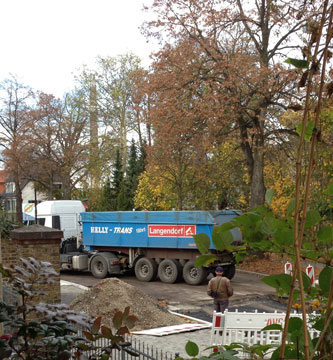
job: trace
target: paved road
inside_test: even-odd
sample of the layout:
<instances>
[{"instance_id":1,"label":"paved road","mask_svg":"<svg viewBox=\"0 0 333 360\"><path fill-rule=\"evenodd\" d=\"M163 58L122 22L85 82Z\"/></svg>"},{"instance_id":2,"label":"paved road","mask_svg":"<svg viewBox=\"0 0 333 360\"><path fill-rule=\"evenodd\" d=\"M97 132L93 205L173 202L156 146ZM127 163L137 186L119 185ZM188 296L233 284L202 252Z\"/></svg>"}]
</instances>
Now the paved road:
<instances>
[{"instance_id":1,"label":"paved road","mask_svg":"<svg viewBox=\"0 0 333 360\"><path fill-rule=\"evenodd\" d=\"M198 286L192 286L182 282L171 284L166 284L158 280L151 282L144 282L137 280L135 276L117 276L123 281L158 299L164 299L173 302L187 303L204 301L212 298L207 296L206 291L208 282ZM234 299L242 298L249 295L264 295L273 294L274 290L260 281L260 277L253 274L238 271L232 280L232 284L234 289ZM62 272L61 275L61 279L89 287L96 285L100 280L95 278L88 273Z\"/></svg>"},{"instance_id":2,"label":"paved road","mask_svg":"<svg viewBox=\"0 0 333 360\"><path fill-rule=\"evenodd\" d=\"M159 281L149 282L142 282L138 280L133 276L121 276L121 280L139 289L149 295L160 300L165 300L170 304L172 309L190 314L193 313L207 312L211 318L212 300L206 293L207 283L199 286L192 286L183 282L172 284L166 284ZM234 295L230 300L230 309L238 309L242 311L248 311L256 309L267 312L278 310L283 310L284 306L272 299L275 293L273 289L262 282L258 276L240 271L237 271L235 276L232 280L232 284L234 289ZM100 280L87 273L63 272L60 279L89 287L93 286L99 282ZM75 295L69 292L63 295L63 302L68 303L72 300ZM197 314L201 319L204 315Z\"/></svg>"}]
</instances>

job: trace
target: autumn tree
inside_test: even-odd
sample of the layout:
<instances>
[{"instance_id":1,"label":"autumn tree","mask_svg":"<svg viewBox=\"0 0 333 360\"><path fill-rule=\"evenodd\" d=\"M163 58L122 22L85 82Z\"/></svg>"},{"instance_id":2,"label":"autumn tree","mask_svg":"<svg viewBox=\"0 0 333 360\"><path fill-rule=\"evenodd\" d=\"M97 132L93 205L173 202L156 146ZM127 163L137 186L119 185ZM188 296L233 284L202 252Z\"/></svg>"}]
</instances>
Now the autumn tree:
<instances>
[{"instance_id":1,"label":"autumn tree","mask_svg":"<svg viewBox=\"0 0 333 360\"><path fill-rule=\"evenodd\" d=\"M97 90L95 77L91 76L89 83L89 128L90 132L89 151L89 171L91 179L91 184L92 188L98 186L100 177L98 171L99 165L99 150L98 127L98 117L97 94Z\"/></svg>"},{"instance_id":2,"label":"autumn tree","mask_svg":"<svg viewBox=\"0 0 333 360\"><path fill-rule=\"evenodd\" d=\"M155 0L150 8L156 15L156 20L146 24L145 29L148 36L155 36L165 43L164 51L159 53L159 60L167 62L171 49L182 42L196 48L202 61L188 64L184 70L184 87L200 78L211 84L211 93L222 99L220 115L215 119L216 128L222 128L227 124L238 134L239 142L247 165L251 189L250 208L264 203L265 190L264 175L265 154L267 147L268 136L279 136L290 129L281 128L275 123L276 116L290 104L294 85L295 74L287 71L283 63L283 53L294 47L298 34L310 20L315 20L317 3L307 4L300 0L289 1L285 5L284 1L261 0L246 7L242 0L222 1L205 1L191 0L185 1ZM183 63L181 59L172 58L171 68ZM189 73L192 68L192 77L185 76ZM227 105L230 110L225 112Z\"/></svg>"},{"instance_id":3,"label":"autumn tree","mask_svg":"<svg viewBox=\"0 0 333 360\"><path fill-rule=\"evenodd\" d=\"M78 90L82 96L84 106L89 114L90 142L89 152L90 160L88 168L91 180L88 186L93 187L90 198L97 199L102 182L115 171L113 165L116 160L118 148L122 167L122 172L125 173L128 154L128 136L136 132L141 148L146 140L147 117L146 94L143 86L147 75L145 70L140 65L140 59L131 53L114 57L105 57L99 56L96 60L96 65L92 68L84 67L80 74L76 76Z\"/></svg>"},{"instance_id":4,"label":"autumn tree","mask_svg":"<svg viewBox=\"0 0 333 360\"><path fill-rule=\"evenodd\" d=\"M30 166L34 168L34 172L30 174L30 180L35 182L40 189L46 193L49 200L52 200L56 194L54 184L61 181L58 175L60 170L55 158L54 153L56 151L58 144L57 136L56 136L58 128L57 121L61 116L62 112L62 102L51 95L43 93L39 93L38 95L36 106L28 111L32 120L33 134L31 138L31 156L30 160L36 164Z\"/></svg>"},{"instance_id":5,"label":"autumn tree","mask_svg":"<svg viewBox=\"0 0 333 360\"><path fill-rule=\"evenodd\" d=\"M135 208L142 210L157 211L161 211L172 210L176 208L177 200L171 184L167 181L165 177L160 176L162 171L158 168L154 169L153 170L149 164L146 171L141 174L139 178L139 182L137 190L134 198Z\"/></svg>"},{"instance_id":6,"label":"autumn tree","mask_svg":"<svg viewBox=\"0 0 333 360\"><path fill-rule=\"evenodd\" d=\"M333 170L333 154L332 150L333 146L333 102L331 98L326 103L322 110L320 118L320 136L317 145L317 153L316 166L313 172L313 177L312 186L313 190L310 198L311 206L319 211L322 217L326 219L328 223L333 223L333 207L329 205L327 189L331 186L332 188ZM330 95L329 85L327 89Z\"/></svg>"},{"instance_id":7,"label":"autumn tree","mask_svg":"<svg viewBox=\"0 0 333 360\"><path fill-rule=\"evenodd\" d=\"M131 80L133 104L132 105L134 119L136 123L136 130L138 135L139 145L141 149L146 145L151 146L153 142L153 127L150 114L152 99L153 96L149 84L150 78L149 71L143 69L139 69L134 71L130 74Z\"/></svg>"},{"instance_id":8,"label":"autumn tree","mask_svg":"<svg viewBox=\"0 0 333 360\"><path fill-rule=\"evenodd\" d=\"M205 210L230 208L233 209L245 209L248 205L249 192L248 175L244 163L241 150L238 146L236 139L226 138L224 143L213 146L202 163L196 167L193 175L196 179L196 185L192 192L192 201L196 209L201 209Z\"/></svg>"},{"instance_id":9,"label":"autumn tree","mask_svg":"<svg viewBox=\"0 0 333 360\"><path fill-rule=\"evenodd\" d=\"M151 170L159 169L159 176L170 183L178 199L177 209L192 208L212 208L217 206L217 201L211 201L207 192L210 188L216 195L218 191L213 180L208 188L204 184L209 182L209 177L213 174L225 172L222 163L218 171L211 168L213 154L217 155L220 146L234 130L232 123L220 125L223 116L230 118L234 117L234 113L227 102L228 98L222 94L218 94L208 79L204 79L200 73L200 69L210 72L210 66L205 55L190 41L180 41L179 43L167 46L156 56L156 60L152 65L149 83L150 90L153 95L151 99L150 117L154 132L154 143L148 151L148 162ZM236 151L238 145L233 146ZM205 189L202 193L199 189Z\"/></svg>"},{"instance_id":10,"label":"autumn tree","mask_svg":"<svg viewBox=\"0 0 333 360\"><path fill-rule=\"evenodd\" d=\"M56 100L51 96L40 94L40 100L34 114L34 157L41 165L40 171L37 172L32 179L42 184L51 193L50 187L54 180L55 174L62 185L62 197L65 199L71 199L72 190L86 177L89 163L89 155L88 151L89 143L89 134L87 130L88 114L83 106L80 98L80 94L76 93L66 95L63 101Z\"/></svg>"},{"instance_id":11,"label":"autumn tree","mask_svg":"<svg viewBox=\"0 0 333 360\"><path fill-rule=\"evenodd\" d=\"M85 186L90 189L90 194L89 198L93 198L97 200L100 194L100 190L103 183L111 172L111 164L115 156L115 146L117 143L118 134L111 132L109 128L105 126L101 113L100 102L100 93L96 79L99 76L97 70L91 69L84 67L76 77L76 93L80 96L81 109L84 110L88 117L87 126L89 130L89 158L87 178L85 180Z\"/></svg>"},{"instance_id":12,"label":"autumn tree","mask_svg":"<svg viewBox=\"0 0 333 360\"><path fill-rule=\"evenodd\" d=\"M16 220L22 223L22 188L24 180L28 177L30 170L34 171L29 164L30 155L29 151L32 132L31 119L28 114L28 109L33 100L32 95L32 90L22 84L13 76L2 82L0 86L1 101L0 112L0 145L2 148L1 160L4 164L8 177L13 179L15 186L16 210Z\"/></svg>"},{"instance_id":13,"label":"autumn tree","mask_svg":"<svg viewBox=\"0 0 333 360\"><path fill-rule=\"evenodd\" d=\"M163 124L163 128L158 129L154 145L149 150L148 155L149 163L157 169L159 169L158 177L162 178L170 184L177 197L177 204L176 208L179 210L183 210L187 200L186 196L193 187L193 183L194 177L191 176L191 166L196 161L201 161L201 156L195 143L195 134L192 134L192 128L188 128L186 134L182 126L182 134L177 131L175 124L179 118L175 119L169 119L172 121Z\"/></svg>"},{"instance_id":14,"label":"autumn tree","mask_svg":"<svg viewBox=\"0 0 333 360\"><path fill-rule=\"evenodd\" d=\"M248 179L246 169L243 163L241 151L235 144L236 140L230 140L211 150L200 162L194 163L186 170L186 176L191 177L193 186L187 187L184 192L185 204L186 208L201 210L205 210L231 208L243 209L247 207L248 201ZM153 210L171 210L177 207L177 192L175 191L173 183L169 181L168 172L165 168L167 174L162 173L164 168L148 163L146 170L140 177L138 189L135 196L135 206L142 209ZM223 166L219 165L223 162Z\"/></svg>"},{"instance_id":15,"label":"autumn tree","mask_svg":"<svg viewBox=\"0 0 333 360\"><path fill-rule=\"evenodd\" d=\"M95 71L97 98L97 103L100 121L106 129L107 133L111 135L120 151L121 160L123 164L123 170L124 172L127 160L127 136L130 131L134 131L138 132L138 124L133 112L133 83L132 74L140 69L140 59L132 53L121 55L117 57L97 57L97 67Z\"/></svg>"},{"instance_id":16,"label":"autumn tree","mask_svg":"<svg viewBox=\"0 0 333 360\"><path fill-rule=\"evenodd\" d=\"M58 120L58 130L57 134L58 140L58 149L55 153L57 163L59 164L61 168L60 175L62 179L64 199L70 199L72 191L75 187L87 174L87 162L89 161L88 156L87 147L89 143L87 131L87 115L82 107L80 99L81 98L74 95L66 95L64 102L64 116Z\"/></svg>"}]
</instances>

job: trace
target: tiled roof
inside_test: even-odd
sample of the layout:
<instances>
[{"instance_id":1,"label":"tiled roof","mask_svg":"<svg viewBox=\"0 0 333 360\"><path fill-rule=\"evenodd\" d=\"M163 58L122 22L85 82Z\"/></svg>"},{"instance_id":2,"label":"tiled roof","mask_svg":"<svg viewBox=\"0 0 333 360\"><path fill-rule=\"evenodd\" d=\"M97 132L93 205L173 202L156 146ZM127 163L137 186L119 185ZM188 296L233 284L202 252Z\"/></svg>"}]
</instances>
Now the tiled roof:
<instances>
[{"instance_id":1,"label":"tiled roof","mask_svg":"<svg viewBox=\"0 0 333 360\"><path fill-rule=\"evenodd\" d=\"M6 188L5 189L5 184L6 178L5 180L6 171L4 170L0 170L0 195L4 193Z\"/></svg>"}]
</instances>

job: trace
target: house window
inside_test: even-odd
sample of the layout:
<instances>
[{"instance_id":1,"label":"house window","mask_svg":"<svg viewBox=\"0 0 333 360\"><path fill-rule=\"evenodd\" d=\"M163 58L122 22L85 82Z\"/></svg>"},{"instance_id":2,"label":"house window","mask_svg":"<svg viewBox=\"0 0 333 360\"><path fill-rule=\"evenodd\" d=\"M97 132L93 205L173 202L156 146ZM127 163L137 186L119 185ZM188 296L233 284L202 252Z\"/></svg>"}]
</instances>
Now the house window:
<instances>
[{"instance_id":1,"label":"house window","mask_svg":"<svg viewBox=\"0 0 333 360\"><path fill-rule=\"evenodd\" d=\"M9 182L5 184L6 188L6 193L14 193L15 191L15 183L13 182Z\"/></svg>"},{"instance_id":2,"label":"house window","mask_svg":"<svg viewBox=\"0 0 333 360\"><path fill-rule=\"evenodd\" d=\"M5 210L8 212L15 212L16 210L16 199L6 199L5 202Z\"/></svg>"}]
</instances>

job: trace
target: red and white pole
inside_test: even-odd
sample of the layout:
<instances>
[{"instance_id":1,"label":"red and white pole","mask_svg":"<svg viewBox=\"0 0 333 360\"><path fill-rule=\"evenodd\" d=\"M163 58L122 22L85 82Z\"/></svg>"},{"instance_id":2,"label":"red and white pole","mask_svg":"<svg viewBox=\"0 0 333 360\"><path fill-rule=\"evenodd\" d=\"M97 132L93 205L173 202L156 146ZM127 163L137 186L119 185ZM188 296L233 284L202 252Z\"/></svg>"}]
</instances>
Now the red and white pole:
<instances>
[{"instance_id":1,"label":"red and white pole","mask_svg":"<svg viewBox=\"0 0 333 360\"><path fill-rule=\"evenodd\" d=\"M284 270L285 274L292 275L292 264L290 262L286 262L284 266Z\"/></svg>"},{"instance_id":2,"label":"red and white pole","mask_svg":"<svg viewBox=\"0 0 333 360\"><path fill-rule=\"evenodd\" d=\"M315 283L314 268L313 266L309 264L306 268L306 272L307 276L311 279L310 280L313 287Z\"/></svg>"}]
</instances>

